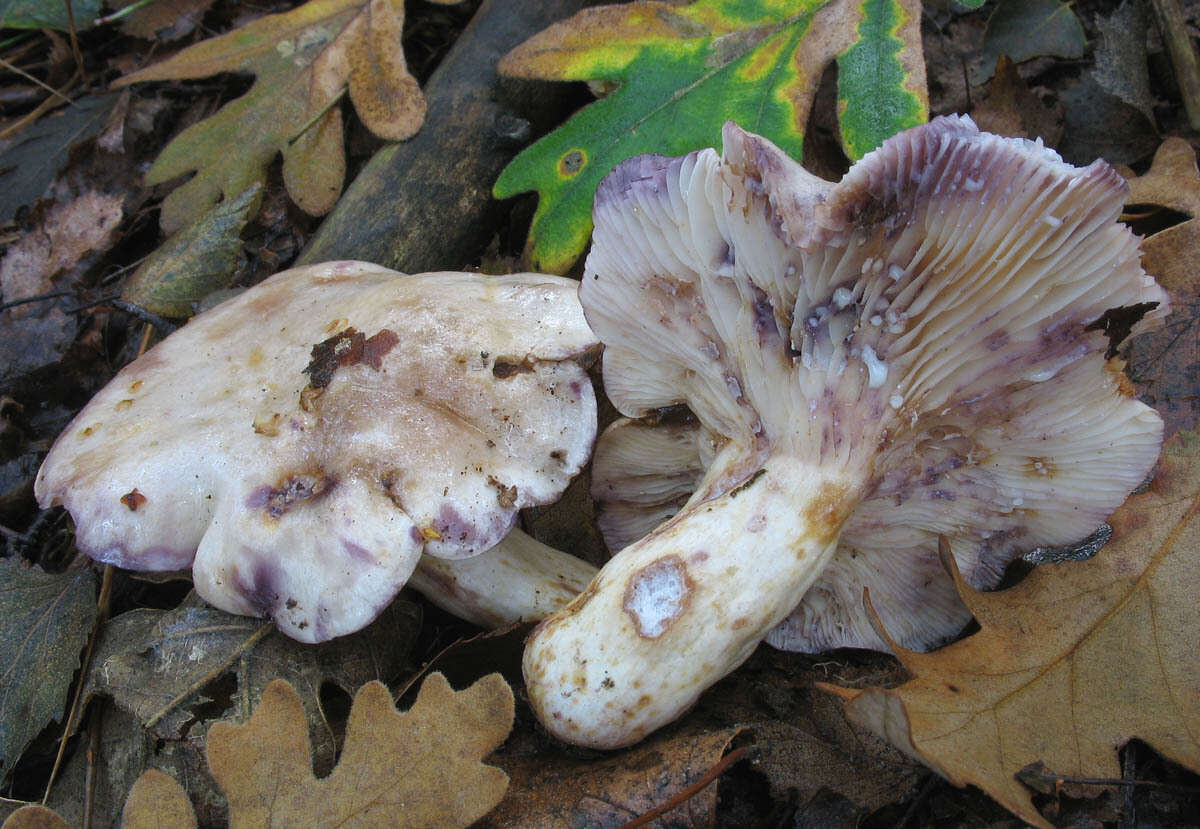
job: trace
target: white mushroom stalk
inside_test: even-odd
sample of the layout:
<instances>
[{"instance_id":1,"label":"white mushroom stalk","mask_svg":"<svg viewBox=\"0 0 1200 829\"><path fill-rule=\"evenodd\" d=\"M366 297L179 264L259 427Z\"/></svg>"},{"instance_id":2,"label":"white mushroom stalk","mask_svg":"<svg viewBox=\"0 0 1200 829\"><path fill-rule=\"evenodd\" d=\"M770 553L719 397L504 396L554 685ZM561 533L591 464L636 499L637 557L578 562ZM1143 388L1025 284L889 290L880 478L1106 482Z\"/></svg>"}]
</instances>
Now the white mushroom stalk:
<instances>
[{"instance_id":1,"label":"white mushroom stalk","mask_svg":"<svg viewBox=\"0 0 1200 829\"><path fill-rule=\"evenodd\" d=\"M850 560L862 532L875 533L898 554L872 558L872 569L904 570L907 554L942 532L965 543L987 581L1011 558L1012 537L1078 539L1094 529L1145 476L1157 457L1162 428L1156 413L1133 398L1116 363L1106 360L1110 311L1124 308L1144 325L1166 314L1166 295L1140 268L1136 237L1116 222L1127 188L1104 162L1076 169L1039 144L981 134L968 118L942 118L888 140L834 185L810 175L768 142L727 124L724 157L708 150L673 159L643 155L616 168L596 194L594 241L580 293L588 320L605 345L605 390L622 413L635 418L681 403L692 411L714 451L690 498L674 517L616 554L581 596L534 631L523 665L531 701L546 728L567 741L608 749L633 742L682 713L704 689L739 665L836 562L852 515L866 516L845 550ZM795 628L812 642L847 637L803 620ZM832 606L857 589L853 574L835 579L840 591ZM878 506L887 502L907 508L895 526Z\"/></svg>"},{"instance_id":2,"label":"white mushroom stalk","mask_svg":"<svg viewBox=\"0 0 1200 829\"><path fill-rule=\"evenodd\" d=\"M35 485L41 505L63 504L75 518L77 547L100 561L140 571L192 568L198 594L230 613L271 616L283 632L302 641L319 641L352 632L368 624L406 583L421 556L463 559L495 548L512 528L520 508L554 501L590 455L596 428L594 390L578 359L595 351L598 343L583 318L572 280L534 274L498 277L453 273L406 276L366 263L332 262L281 273L193 320L120 372L79 414L49 452Z\"/></svg>"},{"instance_id":3,"label":"white mushroom stalk","mask_svg":"<svg viewBox=\"0 0 1200 829\"><path fill-rule=\"evenodd\" d=\"M407 585L422 594L432 603L454 615L485 628L496 628L519 622L538 621L561 609L581 592L596 574L597 568L581 559L544 544L518 529L513 529L498 545L478 555L463 559L440 558L429 555L422 556Z\"/></svg>"}]
</instances>

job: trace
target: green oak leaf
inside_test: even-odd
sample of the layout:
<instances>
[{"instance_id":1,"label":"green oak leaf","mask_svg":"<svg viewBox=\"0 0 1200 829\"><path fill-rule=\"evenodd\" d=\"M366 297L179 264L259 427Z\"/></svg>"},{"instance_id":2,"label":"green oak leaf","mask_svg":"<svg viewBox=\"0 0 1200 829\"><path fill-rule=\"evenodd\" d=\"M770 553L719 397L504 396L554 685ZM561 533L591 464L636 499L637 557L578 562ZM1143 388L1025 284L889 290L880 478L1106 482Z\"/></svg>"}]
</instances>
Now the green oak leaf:
<instances>
[{"instance_id":1,"label":"green oak leaf","mask_svg":"<svg viewBox=\"0 0 1200 829\"><path fill-rule=\"evenodd\" d=\"M591 233L591 204L597 184L621 160L644 153L677 155L705 147L720 147L720 129L727 119L767 137L796 158L801 156L805 126L823 69L836 59L839 70L839 118L844 149L853 160L860 157L893 133L926 121L928 106L919 29L919 3L914 0L704 0L683 7L651 0L587 9L529 39L501 60L500 72L515 77L587 82L612 91L518 155L495 182L494 195L501 199L534 189L541 196L525 251L533 269L562 273L569 268L583 250Z\"/></svg>"}]
</instances>

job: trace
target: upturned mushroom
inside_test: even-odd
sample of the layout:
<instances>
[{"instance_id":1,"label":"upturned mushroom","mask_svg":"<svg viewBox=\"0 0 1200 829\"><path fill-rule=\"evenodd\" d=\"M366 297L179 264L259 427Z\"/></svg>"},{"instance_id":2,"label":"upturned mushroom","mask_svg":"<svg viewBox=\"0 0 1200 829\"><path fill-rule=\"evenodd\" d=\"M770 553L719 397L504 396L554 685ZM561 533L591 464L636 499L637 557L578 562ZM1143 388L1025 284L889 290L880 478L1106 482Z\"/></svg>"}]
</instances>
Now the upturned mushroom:
<instances>
[{"instance_id":1,"label":"upturned mushroom","mask_svg":"<svg viewBox=\"0 0 1200 829\"><path fill-rule=\"evenodd\" d=\"M580 597L538 627L527 646L523 668L531 701L545 727L564 740L605 749L632 743L686 710L704 689L736 667L801 603L803 616L787 635L806 649L877 641L859 628L862 585L869 583L888 629L905 641L928 642L923 623L897 624L897 618L938 600L940 586L927 593L937 536L944 534L977 583L991 583L1018 550L1077 540L1096 528L1152 468L1162 439L1160 418L1134 397L1117 361L1106 357L1114 342L1166 315L1166 295L1140 268L1137 238L1117 221L1127 186L1103 161L1076 169L1039 144L980 133L968 117L944 117L889 139L833 185L808 173L766 140L726 125L723 156L709 149L678 158L643 156L621 164L600 186L595 201L595 233L580 292L585 315L605 345L605 390L623 415L636 418L683 405L694 416L703 446L687 450L704 470L676 515L617 553Z\"/></svg>"},{"instance_id":2,"label":"upturned mushroom","mask_svg":"<svg viewBox=\"0 0 1200 829\"><path fill-rule=\"evenodd\" d=\"M597 342L584 320L570 279L530 274L497 277L452 273L407 276L364 263L334 262L284 272L199 316L122 370L78 415L49 452L35 483L41 505L63 504L75 519L77 547L97 560L136 570L192 569L197 592L215 606L238 614L271 616L283 632L302 641L319 641L355 631L370 622L406 583L422 555L455 561L491 551L510 534L519 508L553 501L590 455L596 429L594 393L580 358L595 353ZM494 571L515 566L503 547L487 557ZM455 572L428 564L431 573ZM572 570L565 580L587 578Z\"/></svg>"}]
</instances>

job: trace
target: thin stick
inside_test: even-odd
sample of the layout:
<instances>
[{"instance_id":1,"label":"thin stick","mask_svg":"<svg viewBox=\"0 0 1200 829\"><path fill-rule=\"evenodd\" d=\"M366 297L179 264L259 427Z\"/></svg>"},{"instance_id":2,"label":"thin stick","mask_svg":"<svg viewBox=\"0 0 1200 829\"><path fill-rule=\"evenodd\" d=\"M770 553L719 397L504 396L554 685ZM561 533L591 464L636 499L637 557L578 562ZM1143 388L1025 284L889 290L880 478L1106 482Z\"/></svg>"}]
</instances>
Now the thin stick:
<instances>
[{"instance_id":1,"label":"thin stick","mask_svg":"<svg viewBox=\"0 0 1200 829\"><path fill-rule=\"evenodd\" d=\"M1200 787L1182 785L1150 780L1141 780L1117 778L1087 777L1080 777L1055 774L1050 772L1036 771L1026 769L1021 772L1022 778L1034 778L1052 783L1070 783L1084 785L1131 787L1140 786L1163 789L1186 794L1193 794L1200 793Z\"/></svg>"},{"instance_id":2,"label":"thin stick","mask_svg":"<svg viewBox=\"0 0 1200 829\"><path fill-rule=\"evenodd\" d=\"M80 667L80 679L60 739L54 763L42 799L43 807L47 804L52 788L62 764L65 754L67 741L74 729L75 722L82 699L86 676L103 623L108 613L115 569L112 565L106 565L103 574L99 598L97 602L98 608L97 618L90 635Z\"/></svg>"},{"instance_id":3,"label":"thin stick","mask_svg":"<svg viewBox=\"0 0 1200 829\"><path fill-rule=\"evenodd\" d=\"M53 95L61 98L63 102L70 104L74 103L71 100L60 92L39 79L1 57L0 58L0 66L22 77Z\"/></svg>"},{"instance_id":4,"label":"thin stick","mask_svg":"<svg viewBox=\"0 0 1200 829\"><path fill-rule=\"evenodd\" d=\"M644 813L633 820L622 825L619 829L633 829L646 825L660 816L678 807L688 800L695 796L712 783L731 766L745 757L751 750L752 746L745 746L729 753L717 763L697 781L666 802Z\"/></svg>"},{"instance_id":5,"label":"thin stick","mask_svg":"<svg viewBox=\"0 0 1200 829\"><path fill-rule=\"evenodd\" d=\"M60 105L59 101L54 97L48 97L27 114L0 131L0 140L19 132L54 107ZM66 92L73 88L80 77L80 73L76 72L61 89L59 97L64 97Z\"/></svg>"},{"instance_id":6,"label":"thin stick","mask_svg":"<svg viewBox=\"0 0 1200 829\"><path fill-rule=\"evenodd\" d=\"M1192 44L1182 9L1178 0L1152 0L1160 31L1172 63L1190 125L1194 129L1200 130L1200 61Z\"/></svg>"},{"instance_id":7,"label":"thin stick","mask_svg":"<svg viewBox=\"0 0 1200 829\"><path fill-rule=\"evenodd\" d=\"M141 9L155 2L157 0L138 0L136 2L117 10L109 15L96 18L93 22L94 25L102 25L120 20Z\"/></svg>"},{"instance_id":8,"label":"thin stick","mask_svg":"<svg viewBox=\"0 0 1200 829\"><path fill-rule=\"evenodd\" d=\"M288 139L288 145L290 146L298 140L321 119L327 114L329 110L339 103L346 93L347 90L344 86L339 93L325 105L322 109L300 128L294 136Z\"/></svg>"},{"instance_id":9,"label":"thin stick","mask_svg":"<svg viewBox=\"0 0 1200 829\"><path fill-rule=\"evenodd\" d=\"M69 26L69 38L79 77L84 79L85 75L84 63L82 53L78 42L76 26L73 11L72 0L63 0L66 9Z\"/></svg>"},{"instance_id":10,"label":"thin stick","mask_svg":"<svg viewBox=\"0 0 1200 829\"><path fill-rule=\"evenodd\" d=\"M0 311L26 304L44 301L61 297L72 296L74 292L68 291L56 291L9 301L0 304Z\"/></svg>"}]
</instances>

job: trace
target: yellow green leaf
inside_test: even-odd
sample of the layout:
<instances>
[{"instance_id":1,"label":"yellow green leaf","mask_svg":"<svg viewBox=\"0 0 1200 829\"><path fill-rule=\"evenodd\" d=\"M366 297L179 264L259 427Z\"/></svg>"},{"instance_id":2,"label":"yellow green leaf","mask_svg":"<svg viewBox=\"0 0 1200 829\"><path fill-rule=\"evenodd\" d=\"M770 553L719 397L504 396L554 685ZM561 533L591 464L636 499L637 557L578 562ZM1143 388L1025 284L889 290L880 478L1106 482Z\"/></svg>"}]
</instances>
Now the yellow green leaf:
<instances>
[{"instance_id":1,"label":"yellow green leaf","mask_svg":"<svg viewBox=\"0 0 1200 829\"><path fill-rule=\"evenodd\" d=\"M686 7L652 0L590 8L534 36L501 60L500 71L513 76L551 80L586 80L612 92L575 115L571 120L518 155L495 183L494 193L499 199L536 189L540 198L527 245L529 264L537 270L566 271L582 251L591 233L591 203L598 183L619 161L643 153L678 155L704 147L720 147L720 129L727 119L766 137L799 159L805 127L823 68L837 60L843 146L856 159L896 131L924 122L928 112L919 30L919 3L914 0L760 0L700 0Z\"/></svg>"}]
</instances>

